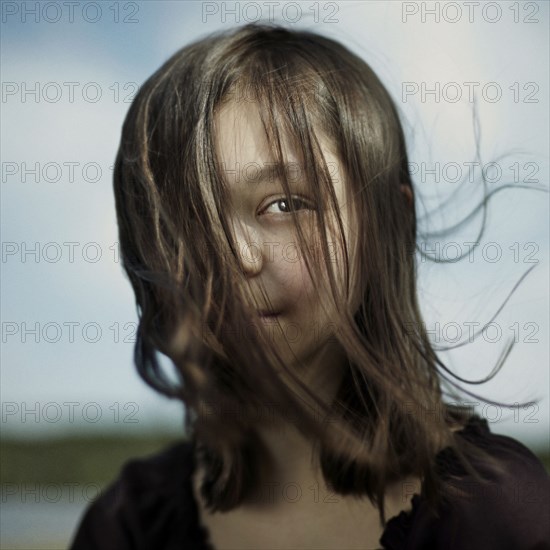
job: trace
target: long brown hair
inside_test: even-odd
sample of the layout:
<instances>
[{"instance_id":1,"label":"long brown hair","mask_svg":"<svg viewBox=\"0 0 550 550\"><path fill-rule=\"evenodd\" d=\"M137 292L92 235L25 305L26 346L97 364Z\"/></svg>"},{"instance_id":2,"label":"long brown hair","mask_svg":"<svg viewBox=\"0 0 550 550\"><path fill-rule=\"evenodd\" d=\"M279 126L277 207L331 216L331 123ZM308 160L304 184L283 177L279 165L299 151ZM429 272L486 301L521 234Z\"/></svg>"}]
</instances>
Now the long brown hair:
<instances>
[{"instance_id":1,"label":"long brown hair","mask_svg":"<svg viewBox=\"0 0 550 550\"><path fill-rule=\"evenodd\" d=\"M451 424L464 425L468 417L459 408L443 403L441 379L446 367L437 356L426 333L417 300L415 250L417 223L414 207L406 202L399 186L407 185L414 194L403 132L396 107L380 80L365 62L336 41L308 31L286 29L275 25L254 24L209 36L181 49L144 83L131 106L125 121L114 172L114 186L123 265L134 290L140 319L134 358L142 379L164 395L184 401L186 408L186 426L198 443L207 472L201 490L211 510L228 510L237 506L255 489L261 445L254 431L267 407L275 417L286 417L318 441L320 462L327 485L342 494L365 495L379 507L382 522L385 488L410 473L421 476L426 497L435 506L444 492L444 482L433 460L440 449L451 446L466 463L465 442L452 433ZM315 216L321 254L314 255L297 217L293 217L299 244L312 278L327 272L327 282L318 288L340 306L351 291L358 292L361 305L354 311L337 306L334 335L349 361L335 400L326 404L310 391L287 366L261 327L245 343L237 328L249 325L255 308L247 294L225 210L228 189L216 150L215 115L229 101L255 101L276 160L284 167L283 143L290 143L302 159L307 185L317 205ZM338 285L330 250L329 214L336 219L336 237L345 241L330 174L319 145L319 135L326 136L335 150L349 191L355 219L354 270L345 246L337 264L344 267L344 290ZM162 370L158 353L170 357L179 381L172 383ZM285 193L290 194L288 176L283 170L279 175ZM294 392L280 372L293 381Z\"/></svg>"}]
</instances>

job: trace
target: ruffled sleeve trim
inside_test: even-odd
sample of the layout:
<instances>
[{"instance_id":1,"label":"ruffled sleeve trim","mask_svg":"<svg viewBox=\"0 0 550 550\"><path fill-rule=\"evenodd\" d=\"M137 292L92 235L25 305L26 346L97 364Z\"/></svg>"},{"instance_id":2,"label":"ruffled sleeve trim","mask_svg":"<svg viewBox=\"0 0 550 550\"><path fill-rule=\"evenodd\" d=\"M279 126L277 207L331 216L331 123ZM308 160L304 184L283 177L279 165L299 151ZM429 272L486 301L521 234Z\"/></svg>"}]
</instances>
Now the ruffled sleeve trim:
<instances>
[{"instance_id":1,"label":"ruffled sleeve trim","mask_svg":"<svg viewBox=\"0 0 550 550\"><path fill-rule=\"evenodd\" d=\"M405 548L407 539L412 529L421 502L421 498L416 492L411 499L412 508L408 511L402 511L396 516L392 518L386 523L386 527L380 541L384 549L391 550L396 550Z\"/></svg>"},{"instance_id":2,"label":"ruffled sleeve trim","mask_svg":"<svg viewBox=\"0 0 550 550\"><path fill-rule=\"evenodd\" d=\"M414 550L443 548L457 550L489 550L507 548L550 548L550 531L547 526L547 515L549 510L550 478L537 457L524 445L509 437L492 433L485 419L473 416L462 430L456 434L470 443L484 449L500 460L505 470L505 474L491 473L491 484L482 492L481 487L470 479L452 448L446 447L437 454L436 461L444 479L451 475L465 496L453 498L436 518L423 495L415 493L412 498L412 510L401 512L387 522L380 543L385 550Z\"/></svg>"}]
</instances>

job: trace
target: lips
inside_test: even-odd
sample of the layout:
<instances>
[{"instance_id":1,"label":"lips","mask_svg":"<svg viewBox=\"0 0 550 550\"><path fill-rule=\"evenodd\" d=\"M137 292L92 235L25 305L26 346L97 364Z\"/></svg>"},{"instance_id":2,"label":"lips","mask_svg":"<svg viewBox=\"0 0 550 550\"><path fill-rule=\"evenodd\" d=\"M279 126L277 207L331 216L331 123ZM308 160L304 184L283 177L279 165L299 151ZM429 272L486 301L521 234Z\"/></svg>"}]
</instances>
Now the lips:
<instances>
[{"instance_id":1,"label":"lips","mask_svg":"<svg viewBox=\"0 0 550 550\"><path fill-rule=\"evenodd\" d=\"M280 312L264 310L262 311L258 311L258 314L262 317L274 317L279 315L280 313Z\"/></svg>"}]
</instances>

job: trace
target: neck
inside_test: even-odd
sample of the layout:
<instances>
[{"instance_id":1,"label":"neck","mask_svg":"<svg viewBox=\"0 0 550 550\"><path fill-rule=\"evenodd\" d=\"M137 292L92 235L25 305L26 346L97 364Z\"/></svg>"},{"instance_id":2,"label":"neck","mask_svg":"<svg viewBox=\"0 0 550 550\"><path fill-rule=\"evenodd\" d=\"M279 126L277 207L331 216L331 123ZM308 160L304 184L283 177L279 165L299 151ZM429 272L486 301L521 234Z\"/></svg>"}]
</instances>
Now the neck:
<instances>
[{"instance_id":1,"label":"neck","mask_svg":"<svg viewBox=\"0 0 550 550\"><path fill-rule=\"evenodd\" d=\"M265 448L267 459L262 469L262 478L260 482L262 487L280 487L290 483L299 485L304 494L313 483L323 484L322 472L315 455L314 439L303 434L292 422L282 420L258 427L257 433ZM331 403L336 396L347 366L347 362L342 352L334 346L326 348L307 364L306 368L300 371L299 376L304 385L327 404ZM297 389L299 395L306 403L310 403L317 419L322 420L321 412L319 406L315 404Z\"/></svg>"},{"instance_id":2,"label":"neck","mask_svg":"<svg viewBox=\"0 0 550 550\"><path fill-rule=\"evenodd\" d=\"M315 456L314 439L305 435L291 421L274 419L267 425L258 425L256 432L263 446L265 460L261 460L260 475L258 481L259 501L255 498L248 502L243 502L243 508L250 506L254 508L275 507L285 502L281 488L289 485L298 486L304 496L311 490L318 491L325 488L321 469ZM305 368L299 371L299 376L304 385L328 405L333 401L337 393L348 363L343 354L335 346L327 347L307 364ZM198 499L202 503L199 489L204 473L203 468L198 468L194 475L193 486ZM313 409L316 414L315 418L321 419L318 405L312 404ZM299 388L295 388L302 399L311 404L310 399L303 395Z\"/></svg>"}]
</instances>

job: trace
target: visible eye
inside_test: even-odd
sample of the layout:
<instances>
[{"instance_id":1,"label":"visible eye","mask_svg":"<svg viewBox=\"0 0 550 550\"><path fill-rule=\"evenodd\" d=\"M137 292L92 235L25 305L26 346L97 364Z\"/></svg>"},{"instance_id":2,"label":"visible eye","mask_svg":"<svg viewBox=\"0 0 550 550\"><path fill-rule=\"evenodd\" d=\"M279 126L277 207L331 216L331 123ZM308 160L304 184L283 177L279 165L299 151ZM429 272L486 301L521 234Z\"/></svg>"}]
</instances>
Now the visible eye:
<instances>
[{"instance_id":1,"label":"visible eye","mask_svg":"<svg viewBox=\"0 0 550 550\"><path fill-rule=\"evenodd\" d=\"M291 197L289 198L285 197L272 202L265 208L263 209L262 213L278 214L279 213L291 213L292 211L309 210L313 210L314 208L311 202L298 197Z\"/></svg>"}]
</instances>

